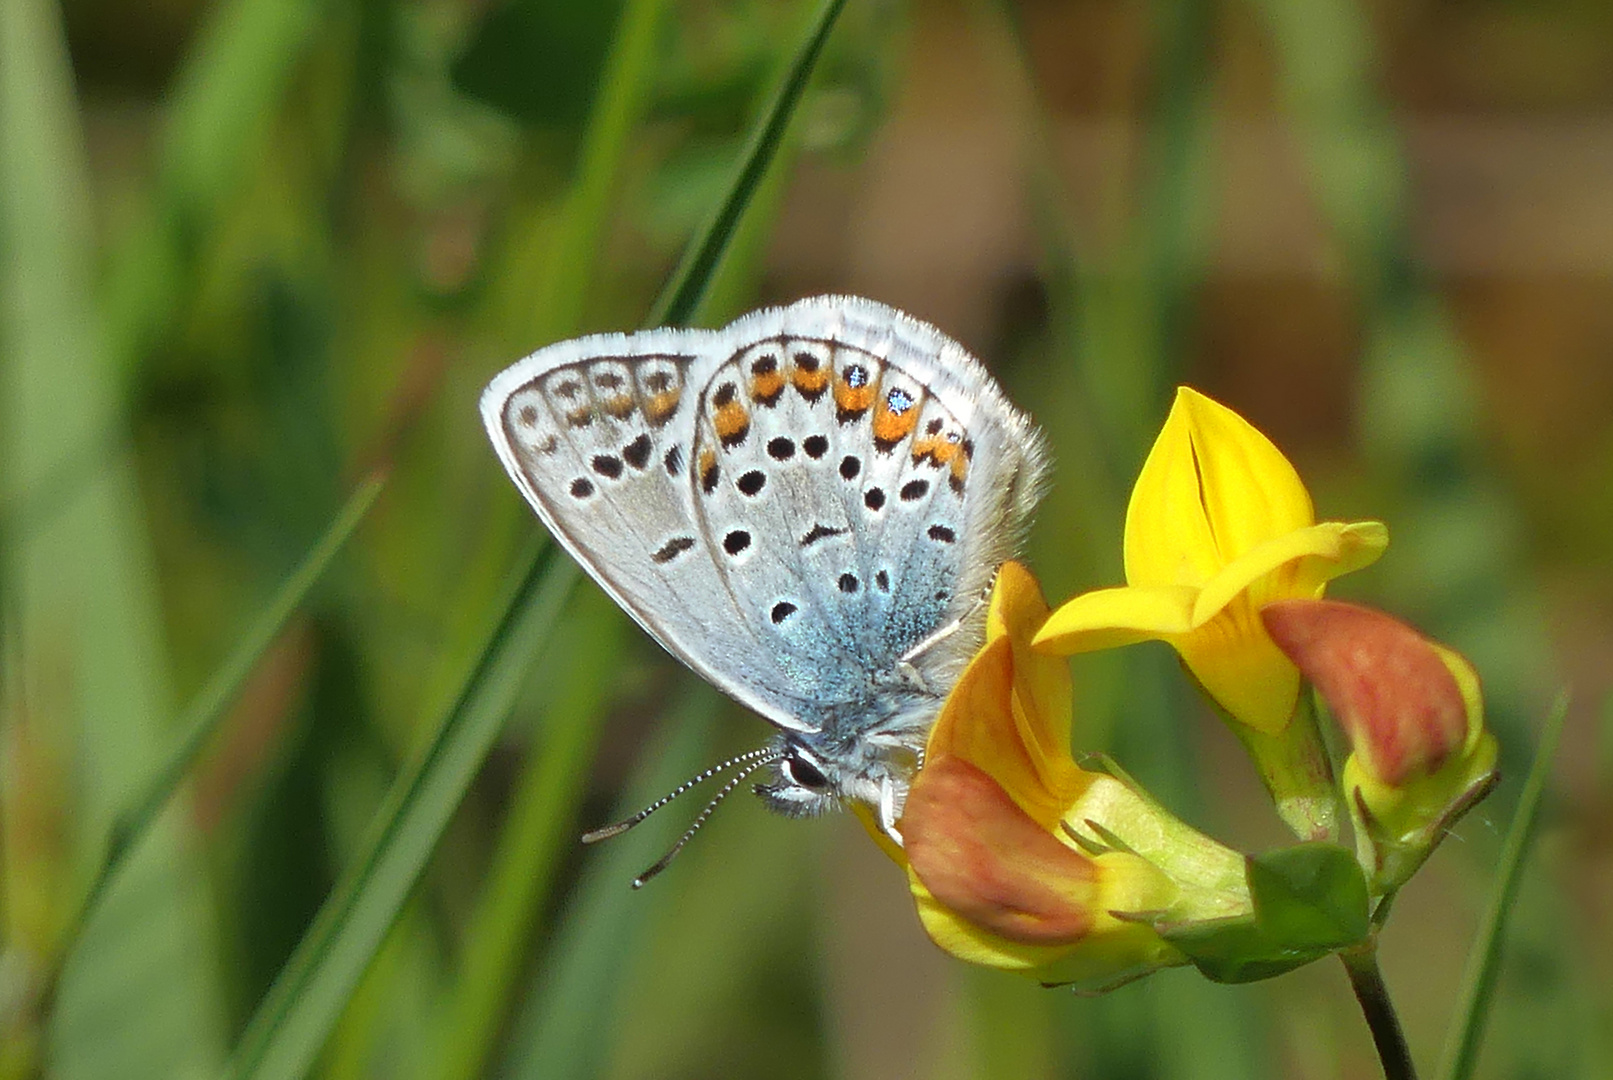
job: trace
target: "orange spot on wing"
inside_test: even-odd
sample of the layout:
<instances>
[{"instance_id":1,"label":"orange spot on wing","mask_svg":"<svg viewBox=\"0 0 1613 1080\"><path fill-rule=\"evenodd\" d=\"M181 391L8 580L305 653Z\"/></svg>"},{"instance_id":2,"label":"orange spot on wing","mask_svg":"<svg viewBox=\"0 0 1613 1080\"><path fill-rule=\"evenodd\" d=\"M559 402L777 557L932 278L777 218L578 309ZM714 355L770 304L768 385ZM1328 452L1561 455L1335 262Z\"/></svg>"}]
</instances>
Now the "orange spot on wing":
<instances>
[{"instance_id":1,"label":"orange spot on wing","mask_svg":"<svg viewBox=\"0 0 1613 1080\"><path fill-rule=\"evenodd\" d=\"M882 401L874 416L872 428L873 437L877 442L888 445L894 445L907 437L916 428L920 410L915 406L911 406L904 412L899 414L890 408L886 401Z\"/></svg>"},{"instance_id":2,"label":"orange spot on wing","mask_svg":"<svg viewBox=\"0 0 1613 1080\"><path fill-rule=\"evenodd\" d=\"M963 448L963 452L956 453L951 460L951 472L950 483L954 490L961 491L968 474L971 456L967 448Z\"/></svg>"},{"instance_id":3,"label":"orange spot on wing","mask_svg":"<svg viewBox=\"0 0 1613 1080\"><path fill-rule=\"evenodd\" d=\"M617 419L625 419L634 413L635 405L632 397L626 394L618 394L605 399L601 404L602 409L608 414Z\"/></svg>"},{"instance_id":4,"label":"orange spot on wing","mask_svg":"<svg viewBox=\"0 0 1613 1080\"><path fill-rule=\"evenodd\" d=\"M860 387L852 387L842 378L837 378L834 387L834 395L837 409L846 413L860 413L867 410L872 405L875 394L875 387L871 382Z\"/></svg>"},{"instance_id":5,"label":"orange spot on wing","mask_svg":"<svg viewBox=\"0 0 1613 1080\"><path fill-rule=\"evenodd\" d=\"M698 459L698 473L702 487L706 494L710 494L715 488L718 467L715 449L705 445L699 452Z\"/></svg>"},{"instance_id":6,"label":"orange spot on wing","mask_svg":"<svg viewBox=\"0 0 1613 1080\"><path fill-rule=\"evenodd\" d=\"M785 385L785 378L782 373L775 369L764 373L753 376L751 383L751 395L753 399L765 403L771 403L777 400Z\"/></svg>"},{"instance_id":7,"label":"orange spot on wing","mask_svg":"<svg viewBox=\"0 0 1613 1080\"><path fill-rule=\"evenodd\" d=\"M731 401L717 409L713 416L713 426L720 440L725 444L743 438L749 428L750 418L748 411L737 401Z\"/></svg>"},{"instance_id":8,"label":"orange spot on wing","mask_svg":"<svg viewBox=\"0 0 1613 1080\"><path fill-rule=\"evenodd\" d=\"M941 436L926 436L915 441L912 450L912 456L915 463L927 458L936 466L944 466L959 454L959 445Z\"/></svg>"},{"instance_id":9,"label":"orange spot on wing","mask_svg":"<svg viewBox=\"0 0 1613 1080\"><path fill-rule=\"evenodd\" d=\"M681 395L681 389L675 388L652 394L645 403L644 408L645 416L653 426L663 424L677 409Z\"/></svg>"},{"instance_id":10,"label":"orange spot on wing","mask_svg":"<svg viewBox=\"0 0 1613 1080\"><path fill-rule=\"evenodd\" d=\"M830 373L825 364L809 370L798 365L792 369L791 382L799 392L810 400L814 400L825 391L829 383Z\"/></svg>"}]
</instances>

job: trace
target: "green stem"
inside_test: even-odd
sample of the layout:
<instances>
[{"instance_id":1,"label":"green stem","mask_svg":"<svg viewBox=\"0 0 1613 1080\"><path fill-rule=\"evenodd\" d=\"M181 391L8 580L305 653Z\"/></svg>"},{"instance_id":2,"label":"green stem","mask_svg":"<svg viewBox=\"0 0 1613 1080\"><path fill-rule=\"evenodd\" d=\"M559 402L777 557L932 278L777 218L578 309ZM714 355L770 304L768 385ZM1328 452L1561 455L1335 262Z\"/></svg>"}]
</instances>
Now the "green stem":
<instances>
[{"instance_id":1,"label":"green stem","mask_svg":"<svg viewBox=\"0 0 1613 1080\"><path fill-rule=\"evenodd\" d=\"M1376 936L1360 949L1339 954L1372 1035L1383 1069L1385 1080L1416 1080L1416 1072L1398 1016L1391 1001L1377 961Z\"/></svg>"}]
</instances>

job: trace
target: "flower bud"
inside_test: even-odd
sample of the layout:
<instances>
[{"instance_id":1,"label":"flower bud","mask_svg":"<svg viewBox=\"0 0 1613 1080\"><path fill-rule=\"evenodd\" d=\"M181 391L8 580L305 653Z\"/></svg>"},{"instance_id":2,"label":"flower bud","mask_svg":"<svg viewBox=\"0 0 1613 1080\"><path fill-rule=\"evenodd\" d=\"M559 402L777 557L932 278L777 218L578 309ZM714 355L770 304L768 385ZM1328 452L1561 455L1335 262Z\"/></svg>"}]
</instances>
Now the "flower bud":
<instances>
[{"instance_id":1,"label":"flower bud","mask_svg":"<svg viewBox=\"0 0 1613 1080\"><path fill-rule=\"evenodd\" d=\"M1482 700L1476 674L1466 660L1384 613L1356 605L1324 600L1282 600L1265 606L1260 613L1269 633L1321 695L1349 740L1353 751L1344 771L1344 788L1357 824L1360 852L1382 888L1392 889L1408 878L1454 821L1488 791L1494 781L1495 741L1483 726Z\"/></svg>"}]
</instances>

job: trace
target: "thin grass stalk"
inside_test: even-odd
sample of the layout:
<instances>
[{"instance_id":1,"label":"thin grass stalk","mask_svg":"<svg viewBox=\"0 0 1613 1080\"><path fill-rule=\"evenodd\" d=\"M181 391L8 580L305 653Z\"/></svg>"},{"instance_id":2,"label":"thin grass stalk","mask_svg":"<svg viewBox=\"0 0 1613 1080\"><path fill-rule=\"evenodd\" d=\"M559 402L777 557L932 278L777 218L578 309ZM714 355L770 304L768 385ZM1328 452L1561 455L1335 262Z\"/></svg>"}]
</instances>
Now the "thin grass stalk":
<instances>
[{"instance_id":1,"label":"thin grass stalk","mask_svg":"<svg viewBox=\"0 0 1613 1080\"><path fill-rule=\"evenodd\" d=\"M1552 766L1568 712L1568 695L1562 692L1556 700L1542 728L1531 768L1524 785L1498 860L1492 892L1464 970L1460 993L1437 1076L1441 1080L1468 1080L1473 1075L1495 993L1507 927L1530 850L1530 842L1550 778Z\"/></svg>"},{"instance_id":2,"label":"thin grass stalk","mask_svg":"<svg viewBox=\"0 0 1613 1080\"><path fill-rule=\"evenodd\" d=\"M648 915L672 896L668 892L630 890L628 882L666 848L683 824L676 815L655 815L615 841L587 866L539 976L534 980L532 997L512 1036L514 1051L501 1074L520 1080L582 1080L600 1074L618 1017L617 1003L623 990L622 971L639 947ZM720 701L710 688L696 685L666 716L656 739L642 753L618 810L622 817L672 788L709 760L712 729Z\"/></svg>"},{"instance_id":3,"label":"thin grass stalk","mask_svg":"<svg viewBox=\"0 0 1613 1080\"><path fill-rule=\"evenodd\" d=\"M647 326L681 326L694 315L740 220L780 148L788 124L807 85L829 35L845 5L845 0L825 0L774 98L762 114L749 139L726 197L687 249L668 286L652 308Z\"/></svg>"},{"instance_id":4,"label":"thin grass stalk","mask_svg":"<svg viewBox=\"0 0 1613 1080\"><path fill-rule=\"evenodd\" d=\"M315 41L329 6L324 0L223 0L205 7L201 24L167 94L156 163L157 178L146 205L110 251L103 298L112 368L130 376L182 309L196 254L250 172L297 72Z\"/></svg>"}]
</instances>

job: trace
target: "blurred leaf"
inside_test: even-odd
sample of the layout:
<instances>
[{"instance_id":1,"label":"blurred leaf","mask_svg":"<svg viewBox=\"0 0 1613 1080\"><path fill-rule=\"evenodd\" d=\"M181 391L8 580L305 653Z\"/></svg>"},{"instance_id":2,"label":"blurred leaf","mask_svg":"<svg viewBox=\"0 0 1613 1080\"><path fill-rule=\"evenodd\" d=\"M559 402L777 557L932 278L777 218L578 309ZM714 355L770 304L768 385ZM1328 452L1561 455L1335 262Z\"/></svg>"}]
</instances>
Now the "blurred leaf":
<instances>
[{"instance_id":1,"label":"blurred leaf","mask_svg":"<svg viewBox=\"0 0 1613 1080\"><path fill-rule=\"evenodd\" d=\"M626 968L641 944L645 920L673 895L653 881L641 892L629 884L676 838L680 818L665 813L651 816L630 832L611 841L587 866L550 949L535 978L528 1005L516 1027L508 1074L540 1080L581 1080L599 1073L610 1045ZM700 685L679 708L669 711L658 739L645 748L619 816L624 817L695 774L709 758L711 729L719 698L708 686Z\"/></svg>"},{"instance_id":2,"label":"blurred leaf","mask_svg":"<svg viewBox=\"0 0 1613 1080\"><path fill-rule=\"evenodd\" d=\"M94 470L5 556L7 647L5 722L52 741L76 770L73 822L84 861L155 764L168 709L162 617L134 470L121 456ZM7 490L37 495L116 426L121 407L95 300L90 190L66 47L56 6L39 0L14 0L0 6L0 327L5 335L0 372L0 462ZM154 827L102 904L65 969L50 1019L49 1055L52 1074L66 1078L184 1076L212 1070L222 1054L216 960L204 878L185 847L177 815ZM52 942L9 943L44 954Z\"/></svg>"},{"instance_id":3,"label":"blurred leaf","mask_svg":"<svg viewBox=\"0 0 1613 1080\"><path fill-rule=\"evenodd\" d=\"M548 320L540 341L575 333L581 319L583 302L592 287L609 218L609 201L617 190L626 157L646 107L653 76L656 43L669 0L634 0L624 8L606 65L601 92L582 147L576 180L563 210L557 242L545 289L537 298L539 317Z\"/></svg>"},{"instance_id":4,"label":"blurred leaf","mask_svg":"<svg viewBox=\"0 0 1613 1080\"><path fill-rule=\"evenodd\" d=\"M389 929L507 718L531 660L557 625L557 615L578 574L575 564L548 546L545 557L531 560L452 709L441 719L433 735L395 781L376 817L362 856L346 872L253 1017L232 1057L229 1074L240 1079L302 1077L314 1060L359 979Z\"/></svg>"},{"instance_id":5,"label":"blurred leaf","mask_svg":"<svg viewBox=\"0 0 1613 1080\"><path fill-rule=\"evenodd\" d=\"M1543 725L1532 766L1524 785L1498 861L1490 900L1469 955L1456 1010L1449 1031L1439 1073L1442 1080L1468 1080L1475 1068L1495 990L1507 926L1527 858L1534 827L1549 779L1555 754L1568 711L1567 694L1560 695Z\"/></svg>"},{"instance_id":6,"label":"blurred leaf","mask_svg":"<svg viewBox=\"0 0 1613 1080\"><path fill-rule=\"evenodd\" d=\"M602 70L625 0L592 0L586 4L562 0L514 0L490 10L452 69L453 83L460 91L529 124L579 128L588 115L602 83Z\"/></svg>"}]
</instances>

